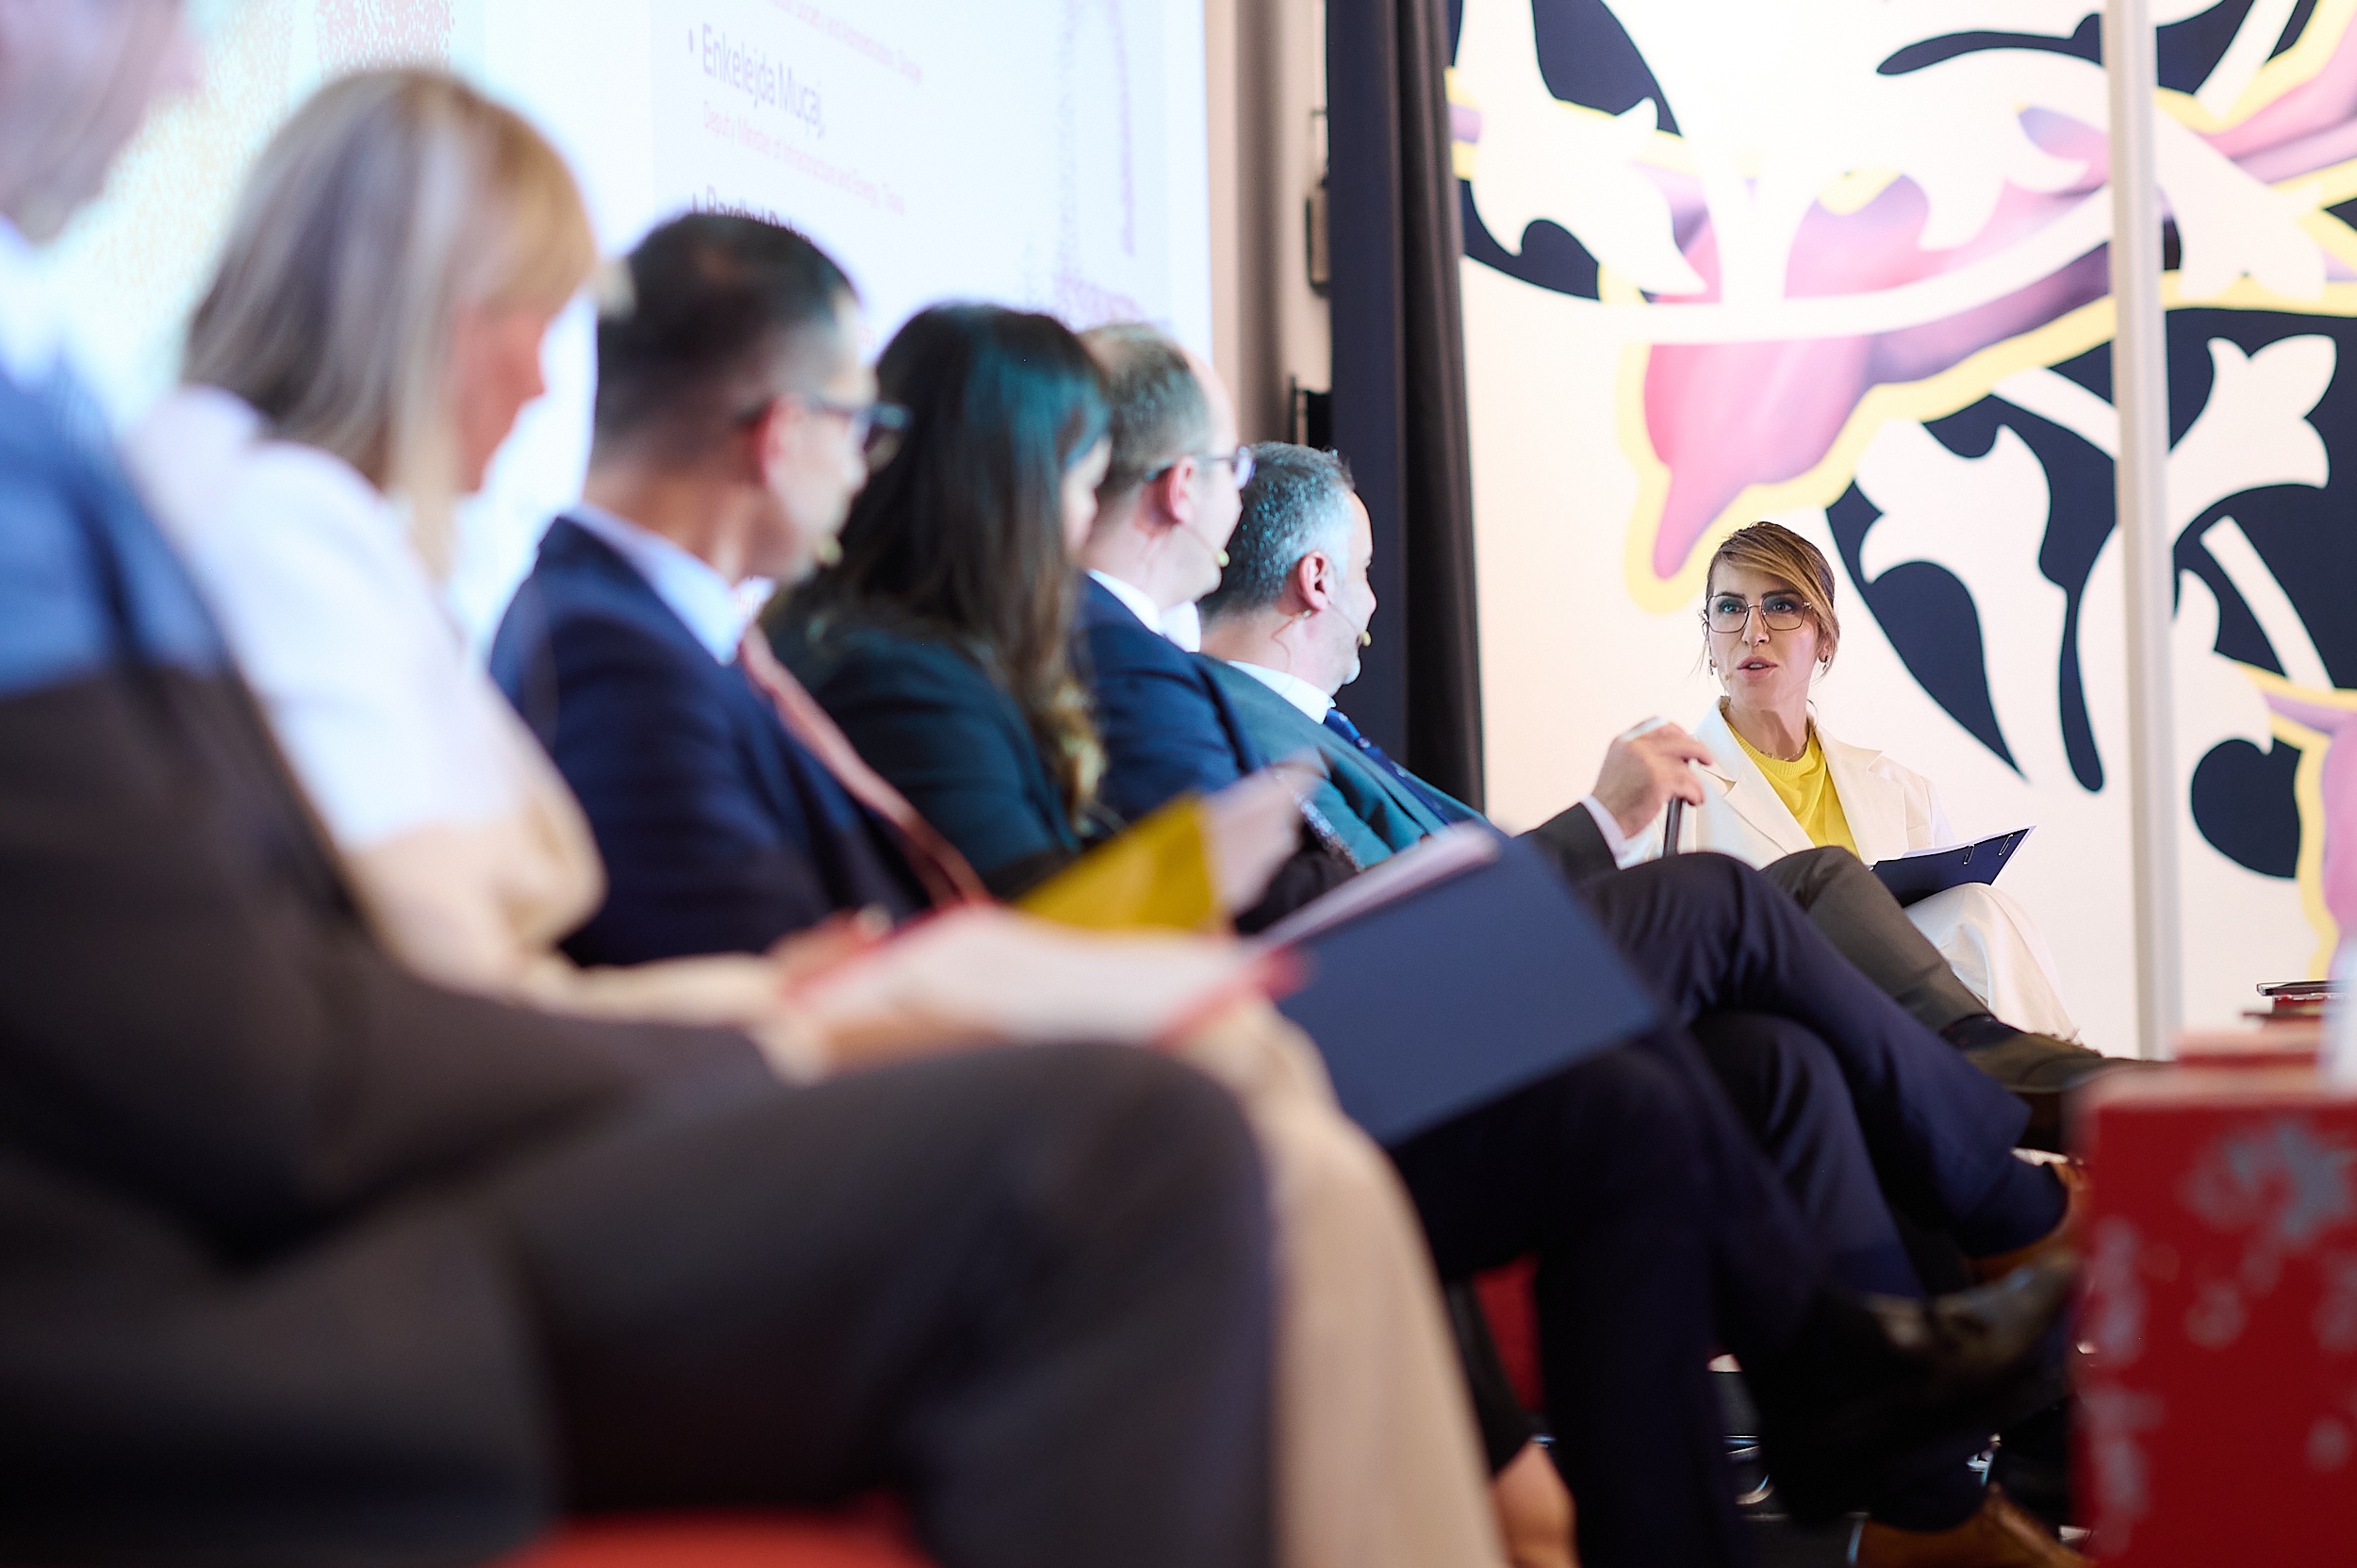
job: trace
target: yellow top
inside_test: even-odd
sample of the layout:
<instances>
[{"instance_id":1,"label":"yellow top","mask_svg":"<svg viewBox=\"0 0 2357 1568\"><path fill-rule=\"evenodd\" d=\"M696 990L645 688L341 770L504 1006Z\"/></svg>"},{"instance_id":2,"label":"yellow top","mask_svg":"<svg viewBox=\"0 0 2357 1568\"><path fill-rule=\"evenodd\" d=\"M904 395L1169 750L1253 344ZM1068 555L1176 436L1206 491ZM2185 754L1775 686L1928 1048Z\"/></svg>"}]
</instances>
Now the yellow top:
<instances>
[{"instance_id":1,"label":"yellow top","mask_svg":"<svg viewBox=\"0 0 2357 1568\"><path fill-rule=\"evenodd\" d=\"M1737 739L1814 844L1845 848L1855 853L1856 847L1819 739L1812 723L1804 755L1796 761L1782 760L1761 752L1729 724Z\"/></svg>"}]
</instances>

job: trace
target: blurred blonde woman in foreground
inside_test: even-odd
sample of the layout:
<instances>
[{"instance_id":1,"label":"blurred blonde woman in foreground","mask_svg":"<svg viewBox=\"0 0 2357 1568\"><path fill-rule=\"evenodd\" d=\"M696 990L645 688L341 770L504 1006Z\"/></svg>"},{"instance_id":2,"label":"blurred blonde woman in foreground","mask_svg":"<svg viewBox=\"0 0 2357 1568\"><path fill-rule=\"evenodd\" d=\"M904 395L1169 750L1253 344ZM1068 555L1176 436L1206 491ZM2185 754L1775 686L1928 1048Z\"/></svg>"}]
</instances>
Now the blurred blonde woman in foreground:
<instances>
[{"instance_id":1,"label":"blurred blonde woman in foreground","mask_svg":"<svg viewBox=\"0 0 2357 1568\"><path fill-rule=\"evenodd\" d=\"M878 1018L830 1016L813 1053L798 981L863 941L855 931L789 939L771 956L722 955L602 970L575 967L554 947L601 902L603 872L577 804L537 745L464 650L440 599L453 501L474 490L522 406L540 393L541 338L592 270L595 250L578 193L559 157L521 120L445 75L403 71L343 79L306 104L263 154L190 337L185 387L159 409L135 442L134 465L201 580L290 761L348 864L357 895L390 949L429 979L559 1009L740 1024L816 1072L922 1045L902 1035L1161 1041L1182 996L1242 986L1247 966L1234 944L1204 939L1082 937L998 912L960 913L882 950L905 973L895 986L821 985L822 997L885 993ZM1268 1167L1278 1238L1275 1458L1279 1560L1296 1568L1494 1564L1502 1560L1427 1253L1390 1164L1337 1111L1307 1043L1260 1002L1221 1007L1172 1048L1230 1087L1248 1110ZM1293 807L1269 816L1263 880L1293 842ZM863 1041L850 1062L825 1041Z\"/></svg>"}]
</instances>

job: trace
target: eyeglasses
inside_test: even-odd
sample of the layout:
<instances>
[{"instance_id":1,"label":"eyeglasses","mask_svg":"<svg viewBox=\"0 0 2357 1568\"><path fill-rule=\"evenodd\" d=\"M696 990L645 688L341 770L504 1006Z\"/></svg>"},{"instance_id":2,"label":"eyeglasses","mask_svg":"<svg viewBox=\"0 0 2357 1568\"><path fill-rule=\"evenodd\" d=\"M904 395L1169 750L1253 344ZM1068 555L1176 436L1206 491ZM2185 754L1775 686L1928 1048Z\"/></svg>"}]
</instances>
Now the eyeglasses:
<instances>
[{"instance_id":1,"label":"eyeglasses","mask_svg":"<svg viewBox=\"0 0 2357 1568\"><path fill-rule=\"evenodd\" d=\"M1241 445L1231 452L1184 454L1146 474L1143 482L1150 483L1163 476L1190 458L1209 465L1225 464L1232 469L1236 485L1240 489L1248 484L1255 470L1255 458L1250 447Z\"/></svg>"},{"instance_id":2,"label":"eyeglasses","mask_svg":"<svg viewBox=\"0 0 2357 1568\"><path fill-rule=\"evenodd\" d=\"M860 447L870 473L885 467L898 451L911 420L908 408L882 400L852 404L815 393L795 391L784 394L796 398L813 410L848 420L854 442Z\"/></svg>"},{"instance_id":3,"label":"eyeglasses","mask_svg":"<svg viewBox=\"0 0 2357 1568\"><path fill-rule=\"evenodd\" d=\"M1711 598L1704 615L1710 632L1724 634L1744 633L1755 611L1772 632L1788 632L1800 629L1806 621L1812 606L1806 599L1793 593L1769 593L1755 603L1728 593Z\"/></svg>"},{"instance_id":4,"label":"eyeglasses","mask_svg":"<svg viewBox=\"0 0 2357 1568\"><path fill-rule=\"evenodd\" d=\"M815 392L788 389L747 411L739 419L740 425L749 426L758 421L778 398L792 398L815 412L845 420L871 474L887 465L898 451L912 418L907 408L888 402L848 403Z\"/></svg>"}]
</instances>

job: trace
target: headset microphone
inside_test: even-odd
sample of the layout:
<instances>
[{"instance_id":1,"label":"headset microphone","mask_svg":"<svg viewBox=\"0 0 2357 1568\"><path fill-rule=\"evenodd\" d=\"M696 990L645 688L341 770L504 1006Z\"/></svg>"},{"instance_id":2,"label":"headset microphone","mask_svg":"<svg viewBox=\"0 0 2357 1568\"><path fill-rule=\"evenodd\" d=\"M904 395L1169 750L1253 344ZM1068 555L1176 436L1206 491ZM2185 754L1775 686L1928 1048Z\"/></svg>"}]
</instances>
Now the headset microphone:
<instances>
[{"instance_id":1,"label":"headset microphone","mask_svg":"<svg viewBox=\"0 0 2357 1568\"><path fill-rule=\"evenodd\" d=\"M1191 526L1182 522L1173 522L1175 531L1186 536L1211 556L1215 565L1223 570L1230 564L1229 554L1225 549L1213 547Z\"/></svg>"}]
</instances>

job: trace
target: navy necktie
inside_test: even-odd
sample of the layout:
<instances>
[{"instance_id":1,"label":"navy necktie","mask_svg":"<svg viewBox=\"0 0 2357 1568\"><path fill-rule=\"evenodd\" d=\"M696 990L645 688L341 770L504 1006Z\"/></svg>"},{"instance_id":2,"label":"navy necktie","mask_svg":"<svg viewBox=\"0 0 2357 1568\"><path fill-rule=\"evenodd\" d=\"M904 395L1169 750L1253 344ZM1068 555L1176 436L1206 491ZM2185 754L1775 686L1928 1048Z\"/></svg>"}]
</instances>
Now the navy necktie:
<instances>
[{"instance_id":1,"label":"navy necktie","mask_svg":"<svg viewBox=\"0 0 2357 1568\"><path fill-rule=\"evenodd\" d=\"M1370 762L1392 776L1444 823L1466 819L1465 810L1432 788L1391 757L1358 729L1338 707L1329 708L1323 722L1326 727L1342 737L1368 758Z\"/></svg>"}]
</instances>

